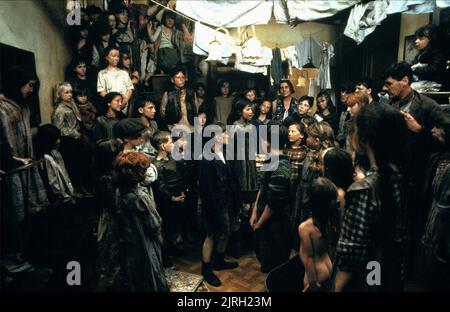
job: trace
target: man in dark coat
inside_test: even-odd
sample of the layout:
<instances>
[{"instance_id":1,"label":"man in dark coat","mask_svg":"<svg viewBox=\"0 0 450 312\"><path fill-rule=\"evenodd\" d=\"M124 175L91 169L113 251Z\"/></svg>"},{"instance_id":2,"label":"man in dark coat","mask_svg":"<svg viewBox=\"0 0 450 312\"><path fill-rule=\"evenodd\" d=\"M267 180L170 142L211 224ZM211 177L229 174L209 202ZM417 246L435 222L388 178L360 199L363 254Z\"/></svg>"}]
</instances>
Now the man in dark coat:
<instances>
[{"instance_id":1,"label":"man in dark coat","mask_svg":"<svg viewBox=\"0 0 450 312\"><path fill-rule=\"evenodd\" d=\"M384 76L384 82L383 91L387 92L391 101L391 105L401 111L404 116L408 126L407 149L407 158L406 169L409 187L408 206L408 213L410 218L411 252L410 259L414 258L414 253L423 230L426 217L429 209L424 205L423 191L426 168L430 156L433 150L433 139L431 131L435 124L436 118L441 112L441 108L435 101L428 97L420 94L411 88L411 84L413 77L413 73L410 66L405 62L400 62L390 66Z\"/></svg>"}]
</instances>

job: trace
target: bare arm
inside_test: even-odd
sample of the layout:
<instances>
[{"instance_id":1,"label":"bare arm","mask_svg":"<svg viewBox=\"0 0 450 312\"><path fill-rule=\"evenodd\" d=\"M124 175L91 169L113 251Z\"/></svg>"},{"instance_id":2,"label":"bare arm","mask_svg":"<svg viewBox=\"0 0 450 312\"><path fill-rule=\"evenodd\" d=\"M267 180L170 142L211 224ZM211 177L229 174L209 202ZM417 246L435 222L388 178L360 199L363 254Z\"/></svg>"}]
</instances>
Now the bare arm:
<instances>
[{"instance_id":1,"label":"bare arm","mask_svg":"<svg viewBox=\"0 0 450 312\"><path fill-rule=\"evenodd\" d=\"M252 213L250 220L250 226L253 228L256 223L257 219L257 207L260 195L260 189L257 194L256 200L253 206Z\"/></svg>"},{"instance_id":2,"label":"bare arm","mask_svg":"<svg viewBox=\"0 0 450 312\"><path fill-rule=\"evenodd\" d=\"M300 257L305 268L305 275L308 277L304 279L309 283L304 285L305 289L309 287L312 288L320 287L314 261L314 256L313 243L311 239L309 227L311 226L306 223L309 221L304 221L299 227L299 234L301 242L300 249Z\"/></svg>"},{"instance_id":3,"label":"bare arm","mask_svg":"<svg viewBox=\"0 0 450 312\"><path fill-rule=\"evenodd\" d=\"M336 277L335 284L335 292L342 292L344 288L348 283L350 280L352 276L352 273L338 270Z\"/></svg>"},{"instance_id":4,"label":"bare arm","mask_svg":"<svg viewBox=\"0 0 450 312\"><path fill-rule=\"evenodd\" d=\"M166 91L163 95L162 100L161 98L161 103L160 112L162 117L165 118L166 108L167 110L168 99L168 95Z\"/></svg>"},{"instance_id":5,"label":"bare arm","mask_svg":"<svg viewBox=\"0 0 450 312\"><path fill-rule=\"evenodd\" d=\"M272 213L272 211L271 209L267 204L260 218L256 224L255 223L254 230L256 230L262 227L265 223L271 217Z\"/></svg>"},{"instance_id":6,"label":"bare arm","mask_svg":"<svg viewBox=\"0 0 450 312\"><path fill-rule=\"evenodd\" d=\"M128 89L125 94L123 100L123 104L126 105L129 101L130 97L131 98L133 91L133 89Z\"/></svg>"}]
</instances>

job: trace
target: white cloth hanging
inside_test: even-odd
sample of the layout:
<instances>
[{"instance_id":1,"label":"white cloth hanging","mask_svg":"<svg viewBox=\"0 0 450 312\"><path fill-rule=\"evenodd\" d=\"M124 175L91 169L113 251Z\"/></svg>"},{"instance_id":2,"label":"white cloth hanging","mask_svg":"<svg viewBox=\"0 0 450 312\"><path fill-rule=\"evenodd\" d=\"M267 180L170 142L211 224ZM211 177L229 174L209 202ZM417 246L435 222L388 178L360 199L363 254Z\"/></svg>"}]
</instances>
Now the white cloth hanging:
<instances>
[{"instance_id":1,"label":"white cloth hanging","mask_svg":"<svg viewBox=\"0 0 450 312\"><path fill-rule=\"evenodd\" d=\"M295 46L290 46L286 48L285 49L289 59L292 66L292 67L299 68L301 67L298 62L297 50L296 50Z\"/></svg>"},{"instance_id":2,"label":"white cloth hanging","mask_svg":"<svg viewBox=\"0 0 450 312\"><path fill-rule=\"evenodd\" d=\"M314 37L310 35L309 37L300 43L295 45L296 51L297 52L298 66L302 67L306 64L312 62L316 66L320 65L322 49L320 44Z\"/></svg>"},{"instance_id":3,"label":"white cloth hanging","mask_svg":"<svg viewBox=\"0 0 450 312\"><path fill-rule=\"evenodd\" d=\"M329 45L325 44L323 49L322 50L322 58L320 63L318 76L317 83L320 89L322 90L326 89L330 89L332 88L331 84L330 65L330 61L333 56L334 58L334 49L333 45L329 44Z\"/></svg>"},{"instance_id":4,"label":"white cloth hanging","mask_svg":"<svg viewBox=\"0 0 450 312\"><path fill-rule=\"evenodd\" d=\"M228 60L231 56L233 52L235 43L233 38L223 33L212 28L206 26L196 21L195 27L193 48L193 52L198 55L206 56L209 54L210 42L217 38L221 42L222 50L222 62L226 64L228 63Z\"/></svg>"},{"instance_id":5,"label":"white cloth hanging","mask_svg":"<svg viewBox=\"0 0 450 312\"><path fill-rule=\"evenodd\" d=\"M192 1L177 1L176 10L196 20L201 21L214 26L231 27L237 27L260 24L266 24L270 21L273 5L272 1L257 0L251 1L219 0L196 0Z\"/></svg>"},{"instance_id":6,"label":"white cloth hanging","mask_svg":"<svg viewBox=\"0 0 450 312\"><path fill-rule=\"evenodd\" d=\"M450 7L450 0L436 0L436 3L437 7L442 8Z\"/></svg>"},{"instance_id":7,"label":"white cloth hanging","mask_svg":"<svg viewBox=\"0 0 450 312\"><path fill-rule=\"evenodd\" d=\"M365 4L361 3L354 6L350 13L346 27L343 33L354 40L359 44L370 34L375 30L376 26L380 24L387 16L386 11L390 3L386 0L379 0L375 1L371 1Z\"/></svg>"},{"instance_id":8,"label":"white cloth hanging","mask_svg":"<svg viewBox=\"0 0 450 312\"><path fill-rule=\"evenodd\" d=\"M317 78L314 78L310 77L309 80L308 96L315 98L316 98L320 90L319 89L317 81Z\"/></svg>"},{"instance_id":9,"label":"white cloth hanging","mask_svg":"<svg viewBox=\"0 0 450 312\"><path fill-rule=\"evenodd\" d=\"M252 73L260 73L264 75L268 75L268 65L270 65L272 60L272 50L266 47L262 47L260 53L260 58L245 58L242 52L242 47L237 47L236 52L236 59L234 69L241 71Z\"/></svg>"},{"instance_id":10,"label":"white cloth hanging","mask_svg":"<svg viewBox=\"0 0 450 312\"><path fill-rule=\"evenodd\" d=\"M358 0L316 0L312 1L308 0L290 0L288 1L274 0L274 12L277 22L282 23L290 23L296 20L309 21L320 19L332 16L337 13L354 5L360 1Z\"/></svg>"}]
</instances>

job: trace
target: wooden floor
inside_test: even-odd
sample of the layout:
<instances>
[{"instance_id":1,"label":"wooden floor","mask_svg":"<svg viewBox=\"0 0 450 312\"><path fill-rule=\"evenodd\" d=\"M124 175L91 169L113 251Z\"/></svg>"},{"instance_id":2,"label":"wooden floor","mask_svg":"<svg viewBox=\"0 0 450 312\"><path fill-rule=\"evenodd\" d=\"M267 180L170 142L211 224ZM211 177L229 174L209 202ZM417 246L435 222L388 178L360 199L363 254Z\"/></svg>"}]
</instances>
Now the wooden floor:
<instances>
[{"instance_id":1,"label":"wooden floor","mask_svg":"<svg viewBox=\"0 0 450 312\"><path fill-rule=\"evenodd\" d=\"M239 262L239 267L233 270L215 271L215 273L222 282L222 286L218 287L214 287L204 282L209 291L214 292L265 292L265 286L264 284L266 275L260 271L260 265L253 252L249 251L238 259L230 257L226 257L227 260ZM201 274L201 263L200 246L193 248L198 250L186 256L177 257L173 258L174 265L176 266L176 270L184 271L194 274Z\"/></svg>"}]
</instances>

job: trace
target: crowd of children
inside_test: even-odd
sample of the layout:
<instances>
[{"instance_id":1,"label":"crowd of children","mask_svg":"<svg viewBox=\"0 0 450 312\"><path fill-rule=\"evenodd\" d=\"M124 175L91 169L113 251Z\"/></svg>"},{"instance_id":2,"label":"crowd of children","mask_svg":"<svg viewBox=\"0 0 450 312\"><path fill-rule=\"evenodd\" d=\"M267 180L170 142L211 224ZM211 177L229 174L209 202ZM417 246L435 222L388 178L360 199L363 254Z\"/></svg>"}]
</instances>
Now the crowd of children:
<instances>
[{"instance_id":1,"label":"crowd of children","mask_svg":"<svg viewBox=\"0 0 450 312\"><path fill-rule=\"evenodd\" d=\"M302 291L402 291L407 281L419 280L431 288L441 290L450 285L450 273L445 264L450 261L449 192L449 161L450 112L411 88L413 69L406 63L393 64L386 72L382 91L390 105L376 101L375 89L368 78L341 88L340 105L334 104L328 91L321 91L316 99L305 95L296 100L294 87L289 80L282 80L274 97L261 97L270 91L250 89L235 93L229 80L219 81L217 96L210 99L203 84L190 88L187 71L183 67L188 57L189 27L166 10L158 26L155 17L159 6L134 7L127 1L113 1L110 12L91 11L75 33L74 58L68 68L67 82L57 84L52 124L40 125L33 144L26 98L36 89L37 77L16 68L9 74L0 99L1 140L2 156L1 181L7 203L2 215L2 264L5 274L12 277L19 271L47 277L51 272L36 269L23 255L32 235L30 221L39 213L46 215L53 236L61 232L61 224L77 226L76 207L84 200L94 199L98 207L96 289L100 291L170 291L163 269L172 266L173 257L183 256L197 243L202 243L202 275L211 286L223 284L213 270L235 269L239 263L225 260L228 245L239 246L240 230L247 225L254 233L255 251L263 272L269 273L294 256L299 257L302 268ZM170 75L171 85L159 98L139 95L140 86L156 71ZM372 286L366 283L366 264L371 261L382 263L381 285ZM190 145L200 137L201 152ZM171 131L181 126L186 131L179 135ZM208 133L207 125L213 126L216 132Z\"/></svg>"}]
</instances>

